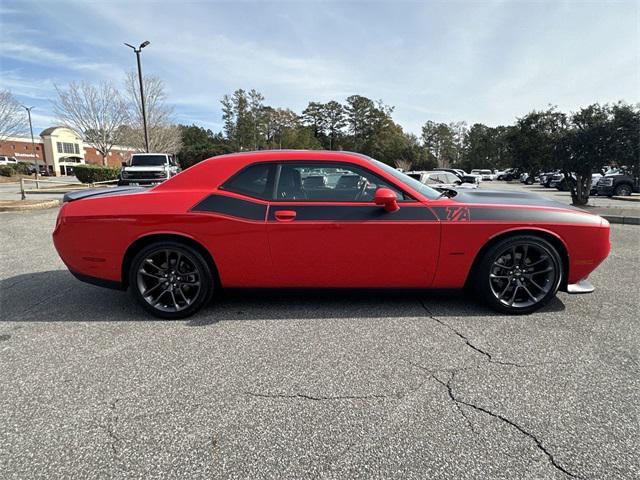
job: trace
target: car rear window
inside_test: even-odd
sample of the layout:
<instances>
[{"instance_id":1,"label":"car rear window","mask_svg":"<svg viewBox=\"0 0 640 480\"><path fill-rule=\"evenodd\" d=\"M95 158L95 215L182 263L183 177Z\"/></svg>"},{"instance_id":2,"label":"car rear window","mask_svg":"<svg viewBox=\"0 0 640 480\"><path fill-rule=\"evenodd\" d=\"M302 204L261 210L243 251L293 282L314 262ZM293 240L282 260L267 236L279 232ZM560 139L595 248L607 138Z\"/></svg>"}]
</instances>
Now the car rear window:
<instances>
[{"instance_id":1,"label":"car rear window","mask_svg":"<svg viewBox=\"0 0 640 480\"><path fill-rule=\"evenodd\" d=\"M269 163L251 165L242 170L232 177L219 188L232 192L248 196L266 200L271 199L273 192L273 180L275 168L275 164Z\"/></svg>"}]
</instances>

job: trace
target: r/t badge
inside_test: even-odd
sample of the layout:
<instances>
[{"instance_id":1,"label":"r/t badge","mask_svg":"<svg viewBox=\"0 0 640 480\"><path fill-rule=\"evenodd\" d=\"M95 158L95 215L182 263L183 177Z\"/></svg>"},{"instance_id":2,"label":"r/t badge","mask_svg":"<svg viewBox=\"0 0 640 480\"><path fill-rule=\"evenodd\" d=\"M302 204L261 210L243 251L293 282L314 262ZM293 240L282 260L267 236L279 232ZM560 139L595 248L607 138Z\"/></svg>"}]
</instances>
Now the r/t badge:
<instances>
[{"instance_id":1,"label":"r/t badge","mask_svg":"<svg viewBox=\"0 0 640 480\"><path fill-rule=\"evenodd\" d=\"M470 221L470 213L468 207L446 207L446 220L452 222L466 222Z\"/></svg>"}]
</instances>

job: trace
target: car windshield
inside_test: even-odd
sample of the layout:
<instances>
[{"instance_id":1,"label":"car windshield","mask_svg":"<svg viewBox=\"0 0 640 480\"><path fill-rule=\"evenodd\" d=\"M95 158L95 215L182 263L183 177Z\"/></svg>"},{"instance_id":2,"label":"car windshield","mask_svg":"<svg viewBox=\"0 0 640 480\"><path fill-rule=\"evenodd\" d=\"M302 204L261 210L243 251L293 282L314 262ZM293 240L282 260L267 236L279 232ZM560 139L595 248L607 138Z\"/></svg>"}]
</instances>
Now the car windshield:
<instances>
[{"instance_id":1,"label":"car windshield","mask_svg":"<svg viewBox=\"0 0 640 480\"><path fill-rule=\"evenodd\" d=\"M164 155L133 155L131 161L131 166L161 166L167 163L167 157Z\"/></svg>"},{"instance_id":2,"label":"car windshield","mask_svg":"<svg viewBox=\"0 0 640 480\"><path fill-rule=\"evenodd\" d=\"M373 163L391 175L402 183L410 187L430 199L436 199L442 196L440 192L432 188L386 164L377 160L369 158Z\"/></svg>"}]
</instances>

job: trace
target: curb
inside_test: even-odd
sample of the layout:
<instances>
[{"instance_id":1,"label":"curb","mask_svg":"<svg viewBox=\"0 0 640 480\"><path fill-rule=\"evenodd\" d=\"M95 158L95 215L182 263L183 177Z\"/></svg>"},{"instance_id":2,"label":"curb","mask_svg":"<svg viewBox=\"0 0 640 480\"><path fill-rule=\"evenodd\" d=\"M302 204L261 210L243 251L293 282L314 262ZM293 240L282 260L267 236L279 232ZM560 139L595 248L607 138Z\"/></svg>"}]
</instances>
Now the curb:
<instances>
[{"instance_id":1,"label":"curb","mask_svg":"<svg viewBox=\"0 0 640 480\"><path fill-rule=\"evenodd\" d=\"M45 209L52 208L56 207L60 205L60 200L50 200L42 201L35 203L19 203L22 201L16 201L16 203L9 205L0 205L0 212L8 212L27 211Z\"/></svg>"},{"instance_id":2,"label":"curb","mask_svg":"<svg viewBox=\"0 0 640 480\"><path fill-rule=\"evenodd\" d=\"M639 225L640 225L640 217L635 217L616 215L599 215L609 221L612 224Z\"/></svg>"},{"instance_id":3,"label":"curb","mask_svg":"<svg viewBox=\"0 0 640 480\"><path fill-rule=\"evenodd\" d=\"M640 202L640 196L613 196L609 198L612 198L616 200L628 202Z\"/></svg>"}]
</instances>

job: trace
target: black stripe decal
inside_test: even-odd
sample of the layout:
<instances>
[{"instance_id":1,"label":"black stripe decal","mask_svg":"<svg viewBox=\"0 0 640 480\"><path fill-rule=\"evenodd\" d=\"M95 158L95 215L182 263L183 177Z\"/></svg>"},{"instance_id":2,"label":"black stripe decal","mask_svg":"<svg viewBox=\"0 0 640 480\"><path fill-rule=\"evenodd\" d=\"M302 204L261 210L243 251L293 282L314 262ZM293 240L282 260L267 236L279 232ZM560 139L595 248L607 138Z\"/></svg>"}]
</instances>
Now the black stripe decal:
<instances>
[{"instance_id":1,"label":"black stripe decal","mask_svg":"<svg viewBox=\"0 0 640 480\"><path fill-rule=\"evenodd\" d=\"M599 225L600 221L599 217L578 212L558 210L551 210L520 208L514 208L504 207L500 208L486 207L470 207L462 206L436 207L432 207L439 220L449 222L498 221L530 222L551 223L573 223L593 225Z\"/></svg>"},{"instance_id":2,"label":"black stripe decal","mask_svg":"<svg viewBox=\"0 0 640 480\"><path fill-rule=\"evenodd\" d=\"M268 221L276 221L275 213L280 210L291 210L296 212L295 221L337 221L341 222L360 221L436 221L436 217L429 208L422 206L411 207L402 205L398 211L394 212L387 212L384 208L374 205L352 206L344 205L272 205L269 211Z\"/></svg>"},{"instance_id":3,"label":"black stripe decal","mask_svg":"<svg viewBox=\"0 0 640 480\"><path fill-rule=\"evenodd\" d=\"M217 195L211 194L192 208L192 211L199 212L212 212L245 219L257 221L264 221L267 209L267 205L227 196Z\"/></svg>"}]
</instances>

